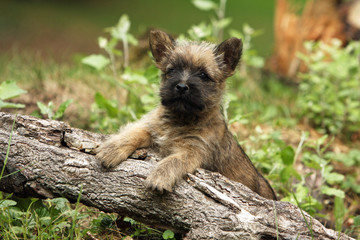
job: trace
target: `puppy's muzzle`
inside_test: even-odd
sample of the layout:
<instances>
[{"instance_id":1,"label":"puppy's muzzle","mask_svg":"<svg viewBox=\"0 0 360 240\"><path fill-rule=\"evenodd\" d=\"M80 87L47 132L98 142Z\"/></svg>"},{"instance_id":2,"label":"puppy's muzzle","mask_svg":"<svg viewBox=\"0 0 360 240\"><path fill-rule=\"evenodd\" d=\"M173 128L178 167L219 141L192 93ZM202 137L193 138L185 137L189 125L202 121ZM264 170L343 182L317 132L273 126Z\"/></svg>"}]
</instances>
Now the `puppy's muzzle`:
<instances>
[{"instance_id":1,"label":"puppy's muzzle","mask_svg":"<svg viewBox=\"0 0 360 240\"><path fill-rule=\"evenodd\" d=\"M181 93L179 94L183 94L186 93L189 89L188 85L181 83L180 83L176 85L175 88L176 92Z\"/></svg>"}]
</instances>

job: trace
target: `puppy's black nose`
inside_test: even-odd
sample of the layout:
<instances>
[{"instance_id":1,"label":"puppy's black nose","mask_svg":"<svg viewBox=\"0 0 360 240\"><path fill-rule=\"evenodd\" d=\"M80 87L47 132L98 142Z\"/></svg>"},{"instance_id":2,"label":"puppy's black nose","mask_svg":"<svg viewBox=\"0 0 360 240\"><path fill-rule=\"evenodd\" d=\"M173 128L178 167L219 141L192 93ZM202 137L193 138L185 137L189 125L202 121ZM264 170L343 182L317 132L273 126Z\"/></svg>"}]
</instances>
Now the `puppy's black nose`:
<instances>
[{"instance_id":1,"label":"puppy's black nose","mask_svg":"<svg viewBox=\"0 0 360 240\"><path fill-rule=\"evenodd\" d=\"M175 86L176 91L182 94L189 90L189 88L186 84L180 83Z\"/></svg>"}]
</instances>

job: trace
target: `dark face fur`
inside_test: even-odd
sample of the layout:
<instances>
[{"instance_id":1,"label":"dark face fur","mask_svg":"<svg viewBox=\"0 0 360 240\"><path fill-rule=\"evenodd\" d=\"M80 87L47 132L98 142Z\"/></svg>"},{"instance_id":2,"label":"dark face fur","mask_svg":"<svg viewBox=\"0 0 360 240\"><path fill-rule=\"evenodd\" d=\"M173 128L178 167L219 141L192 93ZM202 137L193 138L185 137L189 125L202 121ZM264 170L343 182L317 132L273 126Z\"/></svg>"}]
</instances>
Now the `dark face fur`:
<instances>
[{"instance_id":1,"label":"dark face fur","mask_svg":"<svg viewBox=\"0 0 360 240\"><path fill-rule=\"evenodd\" d=\"M150 47L153 55L158 67L163 73L160 94L162 104L170 113L179 118L192 120L200 117L208 112L220 107L221 98L225 85L225 79L233 74L241 56L242 44L241 40L236 38L232 38L217 46L208 43L186 42L176 42L170 36L163 32L159 31L152 31L150 34Z\"/></svg>"},{"instance_id":2,"label":"dark face fur","mask_svg":"<svg viewBox=\"0 0 360 240\"><path fill-rule=\"evenodd\" d=\"M162 105L174 113L181 116L197 116L206 110L213 107L213 103L216 98L219 98L215 80L211 79L206 70L201 67L194 66L191 62L187 62L183 57L179 56L172 61L163 74L160 95Z\"/></svg>"}]
</instances>

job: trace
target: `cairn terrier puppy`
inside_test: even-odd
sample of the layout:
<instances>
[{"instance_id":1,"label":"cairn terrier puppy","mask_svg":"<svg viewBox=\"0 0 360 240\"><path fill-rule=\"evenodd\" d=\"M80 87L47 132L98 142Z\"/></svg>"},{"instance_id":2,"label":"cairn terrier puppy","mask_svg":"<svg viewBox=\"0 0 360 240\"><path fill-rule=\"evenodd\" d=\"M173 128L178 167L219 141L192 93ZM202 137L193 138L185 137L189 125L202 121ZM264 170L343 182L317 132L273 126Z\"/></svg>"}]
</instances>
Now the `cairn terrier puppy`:
<instances>
[{"instance_id":1,"label":"cairn terrier puppy","mask_svg":"<svg viewBox=\"0 0 360 240\"><path fill-rule=\"evenodd\" d=\"M242 183L258 194L269 199L276 199L276 195L270 185L256 169L243 150L237 143L228 129L221 111L221 102L226 83L226 79L234 73L240 59L242 51L242 39L231 38L218 45L211 44L206 42L176 41L169 35L161 31L150 31L150 48L157 66L162 72L162 79L160 89L161 105L134 123L130 123L118 133L100 145L97 151L97 158L104 167L113 168L128 158L136 149L150 147L157 151L162 158L154 171L150 173L145 182L149 188L163 192L163 190L171 191L176 182L180 181L187 173L193 173L198 167L218 172L231 179Z\"/></svg>"}]
</instances>

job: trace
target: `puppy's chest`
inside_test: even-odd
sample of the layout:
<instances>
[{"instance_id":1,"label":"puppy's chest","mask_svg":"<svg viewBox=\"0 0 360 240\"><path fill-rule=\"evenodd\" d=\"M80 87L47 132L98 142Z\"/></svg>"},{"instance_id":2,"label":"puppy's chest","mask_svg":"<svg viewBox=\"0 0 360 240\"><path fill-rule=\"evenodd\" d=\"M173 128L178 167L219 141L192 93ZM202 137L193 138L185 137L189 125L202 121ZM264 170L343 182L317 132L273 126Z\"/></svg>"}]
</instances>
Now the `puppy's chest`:
<instances>
[{"instance_id":1,"label":"puppy's chest","mask_svg":"<svg viewBox=\"0 0 360 240\"><path fill-rule=\"evenodd\" d=\"M190 137L199 135L199 132L197 130L191 129L184 127L176 127L165 125L155 125L151 126L150 135L151 133L153 148L163 156L166 156L172 153L175 148L180 145L186 144L187 139Z\"/></svg>"},{"instance_id":2,"label":"puppy's chest","mask_svg":"<svg viewBox=\"0 0 360 240\"><path fill-rule=\"evenodd\" d=\"M178 141L183 138L184 134L185 136L189 132L184 129L177 128L173 128L166 126L159 126L157 127L152 129L151 133L154 143L159 145L162 146L171 146L173 141L176 140Z\"/></svg>"}]
</instances>

